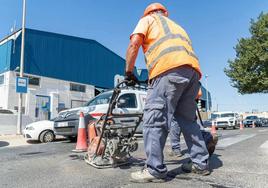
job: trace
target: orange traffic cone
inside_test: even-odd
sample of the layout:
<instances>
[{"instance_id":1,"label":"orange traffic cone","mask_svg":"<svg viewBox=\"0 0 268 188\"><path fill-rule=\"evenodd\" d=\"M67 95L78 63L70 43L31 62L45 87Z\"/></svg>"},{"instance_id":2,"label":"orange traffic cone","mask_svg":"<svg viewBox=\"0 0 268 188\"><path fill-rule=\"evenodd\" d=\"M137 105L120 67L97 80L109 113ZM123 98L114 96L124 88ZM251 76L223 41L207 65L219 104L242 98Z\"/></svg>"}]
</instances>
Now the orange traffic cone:
<instances>
[{"instance_id":1,"label":"orange traffic cone","mask_svg":"<svg viewBox=\"0 0 268 188\"><path fill-rule=\"evenodd\" d=\"M88 136L89 144L92 142L95 137L97 137L97 132L95 126L95 121L91 121L90 123L89 121L88 128Z\"/></svg>"},{"instance_id":2,"label":"orange traffic cone","mask_svg":"<svg viewBox=\"0 0 268 188\"><path fill-rule=\"evenodd\" d=\"M252 127L253 128L257 127L256 126L254 121L253 120Z\"/></svg>"},{"instance_id":3,"label":"orange traffic cone","mask_svg":"<svg viewBox=\"0 0 268 188\"><path fill-rule=\"evenodd\" d=\"M82 152L87 151L88 146L87 143L87 139L85 123L84 116L83 112L80 112L79 122L78 133L76 148L77 149L71 151L78 152Z\"/></svg>"},{"instance_id":4,"label":"orange traffic cone","mask_svg":"<svg viewBox=\"0 0 268 188\"><path fill-rule=\"evenodd\" d=\"M244 122L240 121L240 130L243 130L244 126L243 127L243 123Z\"/></svg>"},{"instance_id":5,"label":"orange traffic cone","mask_svg":"<svg viewBox=\"0 0 268 188\"><path fill-rule=\"evenodd\" d=\"M215 121L212 121L211 132L212 135L216 135L217 134L216 129Z\"/></svg>"}]
</instances>

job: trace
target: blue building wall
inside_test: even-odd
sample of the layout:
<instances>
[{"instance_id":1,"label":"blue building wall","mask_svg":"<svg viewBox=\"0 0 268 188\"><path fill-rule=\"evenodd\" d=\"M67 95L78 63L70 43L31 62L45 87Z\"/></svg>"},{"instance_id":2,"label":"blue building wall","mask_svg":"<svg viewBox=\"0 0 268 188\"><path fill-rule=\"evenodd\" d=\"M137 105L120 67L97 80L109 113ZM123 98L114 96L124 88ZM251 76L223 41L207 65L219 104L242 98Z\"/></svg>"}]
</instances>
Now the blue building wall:
<instances>
[{"instance_id":1,"label":"blue building wall","mask_svg":"<svg viewBox=\"0 0 268 188\"><path fill-rule=\"evenodd\" d=\"M140 72L139 77L138 75L139 79L139 80L144 81L148 79L148 70L146 69L141 69Z\"/></svg>"},{"instance_id":2,"label":"blue building wall","mask_svg":"<svg viewBox=\"0 0 268 188\"><path fill-rule=\"evenodd\" d=\"M207 98L207 93L206 88L204 88L201 84L201 89L202 93L201 100L206 101L207 101L207 99L208 99L208 102L209 109L206 110L208 110L212 108L212 106L211 95L209 91L208 94L208 98Z\"/></svg>"},{"instance_id":3,"label":"blue building wall","mask_svg":"<svg viewBox=\"0 0 268 188\"><path fill-rule=\"evenodd\" d=\"M10 69L10 65L12 49L12 45L13 41L11 40L10 40L6 42L1 45L0 46L0 73L2 73L8 71Z\"/></svg>"},{"instance_id":4,"label":"blue building wall","mask_svg":"<svg viewBox=\"0 0 268 188\"><path fill-rule=\"evenodd\" d=\"M114 75L119 74L124 75L125 60L113 52L94 40L86 39L75 37L52 33L34 30L30 29L26 29L25 38L25 63L24 72L27 73L32 74L70 81L93 85L100 87L109 88L114 87ZM20 57L21 35L16 39L16 46L15 53L11 55L11 64L10 69L13 70L20 64Z\"/></svg>"},{"instance_id":5,"label":"blue building wall","mask_svg":"<svg viewBox=\"0 0 268 188\"><path fill-rule=\"evenodd\" d=\"M94 40L41 31L30 29L26 29L25 40L25 56L24 63L25 61L24 71L25 73L48 77L70 81L93 85L103 88L114 88L114 76L117 74L124 75L125 60L110 50ZM21 38L20 34L15 41L15 47L14 44L14 40L10 40L0 46L0 73L10 70L14 70L20 65ZM140 74L138 74L136 68L134 71L139 80L146 80L148 77L148 70L141 70ZM206 100L206 89L202 86L202 100ZM211 97L208 91L209 105L211 107Z\"/></svg>"}]
</instances>

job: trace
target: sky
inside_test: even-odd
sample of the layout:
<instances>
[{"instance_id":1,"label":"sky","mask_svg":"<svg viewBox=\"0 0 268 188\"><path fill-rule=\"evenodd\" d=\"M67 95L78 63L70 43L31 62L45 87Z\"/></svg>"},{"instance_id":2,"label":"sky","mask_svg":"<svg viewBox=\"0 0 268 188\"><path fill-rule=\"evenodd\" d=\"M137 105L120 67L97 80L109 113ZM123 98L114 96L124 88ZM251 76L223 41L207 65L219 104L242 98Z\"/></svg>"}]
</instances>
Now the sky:
<instances>
[{"instance_id":1,"label":"sky","mask_svg":"<svg viewBox=\"0 0 268 188\"><path fill-rule=\"evenodd\" d=\"M268 13L268 0L226 0L222 1L204 0L159 0L159 2L165 5L169 12L170 18L182 26L187 32L192 40L196 55L199 57L201 67L203 74L208 76L206 80L204 75L201 82L211 93L213 106L211 110L230 111L245 111L250 112L253 110L264 111L268 111L268 94L257 94L243 95L239 94L235 88L231 87L229 78L223 73L224 68L228 66L228 59L235 59L235 52L234 48L240 38L250 36L249 29L251 19L256 19L261 12ZM147 5L156 1L142 0L45 0L27 0L26 28L29 28L87 38L96 40L125 59L126 50L129 42L129 36L133 31L143 12ZM21 27L22 13L22 0L0 0L0 39L9 34L14 23L17 29ZM142 51L140 51L136 64L137 68L145 68L145 65Z\"/></svg>"}]
</instances>

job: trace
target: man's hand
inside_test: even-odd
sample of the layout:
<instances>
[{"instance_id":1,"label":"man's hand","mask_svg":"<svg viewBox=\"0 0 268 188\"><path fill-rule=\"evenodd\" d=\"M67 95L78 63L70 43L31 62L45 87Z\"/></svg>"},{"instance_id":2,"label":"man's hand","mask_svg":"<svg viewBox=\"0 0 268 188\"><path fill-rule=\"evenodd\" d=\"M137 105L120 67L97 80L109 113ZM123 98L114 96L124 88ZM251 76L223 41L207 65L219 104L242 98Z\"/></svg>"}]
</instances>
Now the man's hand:
<instances>
[{"instance_id":1,"label":"man's hand","mask_svg":"<svg viewBox=\"0 0 268 188\"><path fill-rule=\"evenodd\" d=\"M133 86L137 83L139 83L139 82L136 76L131 72L126 72L125 75L125 81L126 79L128 81L127 85L129 86Z\"/></svg>"}]
</instances>

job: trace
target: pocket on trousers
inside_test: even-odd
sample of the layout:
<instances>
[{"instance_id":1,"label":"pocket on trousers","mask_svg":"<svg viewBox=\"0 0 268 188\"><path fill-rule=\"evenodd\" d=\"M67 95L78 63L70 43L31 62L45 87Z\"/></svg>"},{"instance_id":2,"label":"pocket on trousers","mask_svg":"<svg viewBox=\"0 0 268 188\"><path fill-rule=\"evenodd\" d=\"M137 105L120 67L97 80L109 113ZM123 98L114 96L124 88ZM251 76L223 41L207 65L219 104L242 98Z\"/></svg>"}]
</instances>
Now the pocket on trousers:
<instances>
[{"instance_id":1,"label":"pocket on trousers","mask_svg":"<svg viewBox=\"0 0 268 188\"><path fill-rule=\"evenodd\" d=\"M169 82L174 83L180 84L181 83L188 83L189 81L190 80L184 77L171 75L168 75L168 78Z\"/></svg>"},{"instance_id":2,"label":"pocket on trousers","mask_svg":"<svg viewBox=\"0 0 268 188\"><path fill-rule=\"evenodd\" d=\"M166 117L165 108L165 104L157 103L159 104L146 104L144 110L143 122L143 126L157 127L162 126L166 126Z\"/></svg>"}]
</instances>

